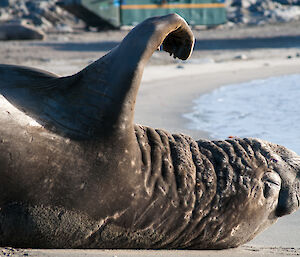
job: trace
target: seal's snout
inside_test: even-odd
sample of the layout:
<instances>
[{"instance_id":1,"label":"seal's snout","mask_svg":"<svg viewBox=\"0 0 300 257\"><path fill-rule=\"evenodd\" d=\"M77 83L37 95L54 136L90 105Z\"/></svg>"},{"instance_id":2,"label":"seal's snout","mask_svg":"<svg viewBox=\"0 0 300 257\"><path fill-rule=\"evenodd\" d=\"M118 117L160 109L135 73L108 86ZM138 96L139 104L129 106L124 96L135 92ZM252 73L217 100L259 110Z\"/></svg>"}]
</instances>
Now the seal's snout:
<instances>
[{"instance_id":1,"label":"seal's snout","mask_svg":"<svg viewBox=\"0 0 300 257\"><path fill-rule=\"evenodd\" d=\"M280 190L278 196L277 205L275 211L275 215L279 217L290 214L296 211L300 206L300 156L296 153L283 146L267 142L261 141L262 145L263 153L266 158L268 164L268 168L272 171L278 174L281 181L280 186ZM270 179L264 179L269 183ZM272 176L271 183L274 179Z\"/></svg>"},{"instance_id":2,"label":"seal's snout","mask_svg":"<svg viewBox=\"0 0 300 257\"><path fill-rule=\"evenodd\" d=\"M296 154L292 152L287 153L289 154L284 154L282 158L284 165L283 169L279 171L282 181L282 186L279 195L278 204L276 210L276 215L279 217L290 214L299 209L300 205L300 156L296 156Z\"/></svg>"},{"instance_id":3,"label":"seal's snout","mask_svg":"<svg viewBox=\"0 0 300 257\"><path fill-rule=\"evenodd\" d=\"M276 216L280 217L286 215L290 214L297 210L299 207L299 192L293 191L286 189L282 189L280 192L278 203L276 210Z\"/></svg>"}]
</instances>

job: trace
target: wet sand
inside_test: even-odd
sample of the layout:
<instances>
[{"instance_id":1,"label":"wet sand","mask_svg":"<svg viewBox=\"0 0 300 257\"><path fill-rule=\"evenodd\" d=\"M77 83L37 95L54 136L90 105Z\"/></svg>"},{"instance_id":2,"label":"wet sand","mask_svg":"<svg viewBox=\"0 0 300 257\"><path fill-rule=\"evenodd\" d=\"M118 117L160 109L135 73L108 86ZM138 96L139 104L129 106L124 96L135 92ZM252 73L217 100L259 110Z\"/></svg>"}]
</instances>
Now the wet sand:
<instances>
[{"instance_id":1,"label":"wet sand","mask_svg":"<svg viewBox=\"0 0 300 257\"><path fill-rule=\"evenodd\" d=\"M196 139L209 137L207 132L188 130L187 121L182 115L191 110L195 98L216 88L224 85L281 75L300 73L300 58L296 57L300 49L300 32L289 32L286 38L293 40L294 44L284 40L280 46L271 40L261 41L263 45L250 45L247 49L239 48L239 41L233 49L231 35L227 31L215 32L218 36L214 36L212 31L204 32L217 45L222 37L222 47L212 47L201 50L200 46L196 45L195 57L186 63L170 61L166 55L161 53L155 53L151 65L146 68L137 101L135 119L136 123L164 129L172 132L189 134ZM142 256L146 257L159 256L259 256L281 256L300 255L300 211L291 215L281 218L277 223L250 242L240 248L220 251L188 251L178 250L174 251L156 250L147 251L135 250L49 250L0 248L0 256L61 256L65 257L72 256L98 256L113 257ZM58 35L51 35L48 41L38 42L22 42L18 41L1 43L0 48L0 62L32 66L48 70L63 75L71 74L79 70L103 54L118 42L127 33L121 32L117 34L112 34L111 41L102 41L106 36L95 34L90 38L86 37ZM243 32L238 32L236 38L245 39L250 38ZM271 36L282 37L283 30L278 32L276 28ZM248 58L235 58L244 53ZM263 33L259 29L255 30L257 34ZM97 41L101 46L99 50Z\"/></svg>"}]
</instances>

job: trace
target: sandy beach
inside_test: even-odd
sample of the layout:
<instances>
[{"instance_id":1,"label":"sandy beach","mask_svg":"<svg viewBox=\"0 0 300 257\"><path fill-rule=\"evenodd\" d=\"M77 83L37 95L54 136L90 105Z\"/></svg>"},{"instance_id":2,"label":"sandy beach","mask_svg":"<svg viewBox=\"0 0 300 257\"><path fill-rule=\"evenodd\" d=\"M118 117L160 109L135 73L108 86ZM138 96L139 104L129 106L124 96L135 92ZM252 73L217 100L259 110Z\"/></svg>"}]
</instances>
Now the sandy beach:
<instances>
[{"instance_id":1,"label":"sandy beach","mask_svg":"<svg viewBox=\"0 0 300 257\"><path fill-rule=\"evenodd\" d=\"M197 41L193 57L188 62L177 62L160 52L155 53L149 65L145 70L137 101L135 119L136 123L167 130L174 133L182 133L190 135L195 139L202 138L209 138L209 132L192 130L187 127L188 122L182 115L192 110L194 99L221 86L276 76L300 73L300 59L297 54L300 53L300 38L299 23L279 25L271 25L262 27L231 28L203 31L195 31ZM75 34L71 35L57 34L50 35L45 41L20 41L4 42L0 44L0 63L16 64L36 67L57 73L61 75L68 75L78 71L102 55L117 44L126 35L126 31L119 32L89 33L83 35ZM250 242L240 248L220 251L188 251L178 250L174 251L158 250L145 251L137 250L48 250L0 248L0 256L76 256L98 256L113 257L142 256L146 257L159 256L285 256L300 255L300 211L280 219L277 223Z\"/></svg>"}]
</instances>

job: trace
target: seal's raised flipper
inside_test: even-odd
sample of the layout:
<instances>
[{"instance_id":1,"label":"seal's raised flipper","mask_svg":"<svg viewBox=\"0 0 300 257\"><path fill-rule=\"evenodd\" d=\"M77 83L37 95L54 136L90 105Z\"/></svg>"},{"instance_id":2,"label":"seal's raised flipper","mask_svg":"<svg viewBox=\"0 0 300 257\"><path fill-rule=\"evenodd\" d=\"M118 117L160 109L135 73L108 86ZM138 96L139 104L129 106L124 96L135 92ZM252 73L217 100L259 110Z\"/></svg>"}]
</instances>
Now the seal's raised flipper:
<instances>
[{"instance_id":1,"label":"seal's raised flipper","mask_svg":"<svg viewBox=\"0 0 300 257\"><path fill-rule=\"evenodd\" d=\"M2 64L0 67L0 93L16 107L30 116L47 128L53 131L70 136L83 137L86 135L81 133L82 128L75 124L78 122L71 115L73 111L76 112L75 106L69 106L74 103L69 102L71 95L74 95L76 86L77 75L66 77L60 77L54 74L42 70L19 66Z\"/></svg>"},{"instance_id":2,"label":"seal's raised flipper","mask_svg":"<svg viewBox=\"0 0 300 257\"><path fill-rule=\"evenodd\" d=\"M179 16L175 14L150 18L133 29L118 46L106 55L73 76L65 77L57 77L56 75L37 70L21 67L4 65L0 66L0 77L5 79L0 81L0 93L20 109L24 111L47 128L51 130L69 137L80 139L85 139L106 136L107 132L110 136L134 134L133 124L134 106L144 67L154 51L162 45L164 50L183 60L189 57L193 49L194 37L186 22Z\"/></svg>"}]
</instances>

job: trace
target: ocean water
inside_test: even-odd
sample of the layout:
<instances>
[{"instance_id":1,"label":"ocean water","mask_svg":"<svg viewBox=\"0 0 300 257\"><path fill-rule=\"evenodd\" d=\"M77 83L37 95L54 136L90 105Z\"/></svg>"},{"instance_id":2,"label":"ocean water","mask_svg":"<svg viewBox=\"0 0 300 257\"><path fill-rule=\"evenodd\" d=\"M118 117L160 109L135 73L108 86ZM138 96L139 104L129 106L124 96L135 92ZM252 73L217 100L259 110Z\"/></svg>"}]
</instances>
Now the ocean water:
<instances>
[{"instance_id":1,"label":"ocean water","mask_svg":"<svg viewBox=\"0 0 300 257\"><path fill-rule=\"evenodd\" d=\"M231 85L227 85L202 96L194 101L193 112L183 115L190 120L188 127L192 129L196 129L209 132L212 137L218 139L224 139L231 136L244 137L252 137L259 138L283 145L300 154L300 74L298 74L251 81L246 83Z\"/></svg>"}]
</instances>

